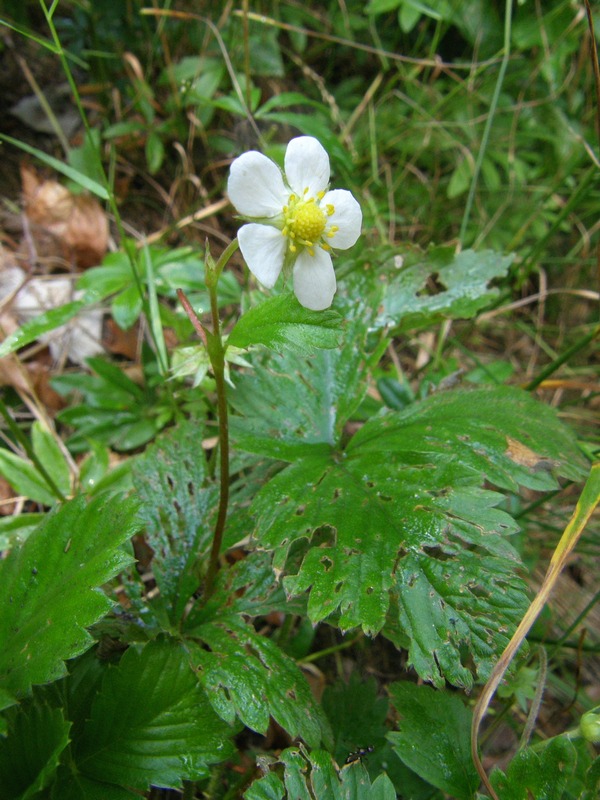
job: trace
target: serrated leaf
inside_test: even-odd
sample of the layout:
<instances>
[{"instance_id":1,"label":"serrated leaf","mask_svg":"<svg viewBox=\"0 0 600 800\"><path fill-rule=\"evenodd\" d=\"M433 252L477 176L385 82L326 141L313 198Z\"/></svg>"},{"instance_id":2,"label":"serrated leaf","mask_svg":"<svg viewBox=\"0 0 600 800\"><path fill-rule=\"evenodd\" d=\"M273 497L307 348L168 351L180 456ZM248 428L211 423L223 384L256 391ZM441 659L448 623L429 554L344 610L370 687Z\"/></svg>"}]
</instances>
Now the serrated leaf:
<instances>
[{"instance_id":1,"label":"serrated leaf","mask_svg":"<svg viewBox=\"0 0 600 800\"><path fill-rule=\"evenodd\" d=\"M352 752L362 747L371 747L375 749L384 744L387 732L386 719L388 711L388 703L386 699L378 696L377 682L372 678L363 682L356 672L352 672L348 683L340 680L325 689L322 700L322 706L332 726L335 742L334 755L338 763L343 763Z\"/></svg>"},{"instance_id":2,"label":"serrated leaf","mask_svg":"<svg viewBox=\"0 0 600 800\"><path fill-rule=\"evenodd\" d=\"M404 763L424 780L442 790L457 800L472 800L480 780L470 755L470 737L471 713L465 706L458 696L434 689L425 685L420 686L407 682L396 682L389 687L391 700L399 715L399 731L388 734L395 751Z\"/></svg>"},{"instance_id":3,"label":"serrated leaf","mask_svg":"<svg viewBox=\"0 0 600 800\"><path fill-rule=\"evenodd\" d=\"M89 778L145 790L151 785L172 788L180 787L183 780L197 780L208 775L207 765L221 761L230 756L231 748L228 740L231 730L214 713L189 664L189 657L182 645L172 640L154 640L142 648L131 646L116 667L109 667L92 707L91 719L85 724L82 740L76 748L75 759L81 773Z\"/></svg>"},{"instance_id":4,"label":"serrated leaf","mask_svg":"<svg viewBox=\"0 0 600 800\"><path fill-rule=\"evenodd\" d=\"M0 787L3 800L27 800L34 797L51 782L58 767L61 754L68 745L71 723L64 719L62 710L35 703L27 703L11 714L13 718L8 730L8 738L0 738Z\"/></svg>"},{"instance_id":5,"label":"serrated leaf","mask_svg":"<svg viewBox=\"0 0 600 800\"><path fill-rule=\"evenodd\" d=\"M422 257L406 257L407 263L400 268L395 268L393 260L386 272L387 281L385 295L377 321L378 326L392 325L396 331L427 327L446 319L470 318L498 296L498 290L491 285L492 280L505 276L513 260L512 256L503 256L493 251L477 251L466 250L456 254L447 247L430 251Z\"/></svg>"},{"instance_id":6,"label":"serrated leaf","mask_svg":"<svg viewBox=\"0 0 600 800\"><path fill-rule=\"evenodd\" d=\"M32 685L51 681L65 674L64 661L85 651L94 641L85 629L104 615L112 605L100 587L131 562L131 558L121 546L135 531L135 502L118 498L93 500L88 506L81 497L69 502L47 517L20 547L14 547L0 564L0 606L4 609L0 619L0 683L9 691L19 695L25 694Z\"/></svg>"},{"instance_id":7,"label":"serrated leaf","mask_svg":"<svg viewBox=\"0 0 600 800\"><path fill-rule=\"evenodd\" d=\"M295 662L283 653L271 640L256 633L253 628L236 617L229 616L203 625L194 630L194 636L201 639L207 648L193 647L192 651L199 673L199 677L216 712L232 725L236 716L250 728L265 735L270 716L294 738L300 737L311 746L316 746L330 736L326 720L320 708L313 699L309 686Z\"/></svg>"},{"instance_id":8,"label":"serrated leaf","mask_svg":"<svg viewBox=\"0 0 600 800\"><path fill-rule=\"evenodd\" d=\"M305 355L319 348L331 349L338 346L341 338L341 317L336 311L311 311L301 306L293 293L270 297L247 311L238 321L229 335L227 344L240 348L246 348L253 345L261 344L278 351L286 348Z\"/></svg>"},{"instance_id":9,"label":"serrated leaf","mask_svg":"<svg viewBox=\"0 0 600 800\"><path fill-rule=\"evenodd\" d=\"M505 773L496 769L490 777L490 781L503 800L522 800L529 797L542 798L546 800L562 800L565 796L565 792L574 774L577 762L577 752L574 744L565 737L559 736L546 743L537 751L530 747L519 751L511 761Z\"/></svg>"},{"instance_id":10,"label":"serrated leaf","mask_svg":"<svg viewBox=\"0 0 600 800\"><path fill-rule=\"evenodd\" d=\"M238 414L230 419L232 437L239 448L259 454L290 461L317 451L327 453L340 437L345 423L364 397L369 354L366 345L367 328L360 319L349 322L344 335L344 346L338 350L321 350L307 360L287 353L279 357L271 356L258 362L262 368L253 374L239 375L236 379L236 389L230 393L230 401Z\"/></svg>"},{"instance_id":11,"label":"serrated leaf","mask_svg":"<svg viewBox=\"0 0 600 800\"><path fill-rule=\"evenodd\" d=\"M153 551L152 569L161 593L161 600L167 605L172 623L179 619L191 594L198 588L198 576L192 566L211 541L214 512L217 505L216 486L205 487L206 463L201 445L203 430L197 422L190 421L180 424L161 437L134 466L133 475L134 486L142 503L139 513L145 524L147 540Z\"/></svg>"},{"instance_id":12,"label":"serrated leaf","mask_svg":"<svg viewBox=\"0 0 600 800\"><path fill-rule=\"evenodd\" d=\"M278 800L284 796L294 800L313 800L313 798L327 798L327 800L394 800L397 796L393 785L386 774L381 774L372 785L366 769L360 762L351 763L339 769L328 752L321 750L314 750L309 754L303 749L289 748L281 753L279 761L284 767L283 781L274 773L270 773L253 784L244 794L245 800Z\"/></svg>"},{"instance_id":13,"label":"serrated leaf","mask_svg":"<svg viewBox=\"0 0 600 800\"><path fill-rule=\"evenodd\" d=\"M424 679L441 685L446 678L460 687L472 685L472 673L462 662L459 649L466 643L473 656L476 672L485 678L526 608L526 591L522 580L514 575L520 561L506 538L518 528L510 516L496 507L503 496L480 487L486 480L515 491L519 484L542 490L555 487L557 481L549 469L574 479L584 476L584 465L569 431L558 422L554 412L517 389L486 387L435 394L424 402L367 422L343 449L303 457L274 477L258 494L251 509L256 518L256 536L261 548L274 551L274 569L290 573L282 581L292 597L309 591L308 616L314 623L333 615L342 630L360 625L370 635L382 630L397 642L400 628L408 638L409 660ZM294 555L293 566L287 565L291 551Z\"/></svg>"}]
</instances>

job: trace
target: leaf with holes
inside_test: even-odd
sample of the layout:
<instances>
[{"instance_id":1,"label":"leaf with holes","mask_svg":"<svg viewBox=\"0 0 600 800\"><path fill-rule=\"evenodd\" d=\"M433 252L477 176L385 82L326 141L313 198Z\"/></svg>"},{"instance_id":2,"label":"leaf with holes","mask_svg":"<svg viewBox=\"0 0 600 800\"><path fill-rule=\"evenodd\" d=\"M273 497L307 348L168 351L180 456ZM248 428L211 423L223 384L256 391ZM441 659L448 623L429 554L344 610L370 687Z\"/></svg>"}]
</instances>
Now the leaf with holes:
<instances>
[{"instance_id":1,"label":"leaf with holes","mask_svg":"<svg viewBox=\"0 0 600 800\"><path fill-rule=\"evenodd\" d=\"M135 465L133 472L134 485L142 504L139 513L145 524L147 540L153 551L152 569L160 590L161 600L166 606L172 622L176 622L181 616L187 602L198 586L198 577L193 567L199 556L210 544L213 514L216 507L216 486L204 486L206 478L206 462L202 447L203 430L197 422L187 421L171 429L157 441Z\"/></svg>"},{"instance_id":2,"label":"leaf with holes","mask_svg":"<svg viewBox=\"0 0 600 800\"><path fill-rule=\"evenodd\" d=\"M323 453L328 453L341 436L343 427L362 399L366 390L367 369L370 357L367 345L367 331L363 320L352 320L345 331L343 347L338 350L321 350L311 358L302 359L288 353L280 357L270 355L258 362L263 368L254 374L239 375L236 379L236 389L230 395L231 402L238 415L230 419L232 438L239 447L250 452L290 461L313 452L317 444Z\"/></svg>"},{"instance_id":3,"label":"leaf with holes","mask_svg":"<svg viewBox=\"0 0 600 800\"><path fill-rule=\"evenodd\" d=\"M204 647L189 645L198 670L199 678L216 712L231 725L237 716L247 726L265 735L271 717L294 738L300 737L311 746L318 746L323 740L330 741L328 724L320 708L313 698L309 685L294 661L287 656L269 639L256 633L253 628L234 615L224 617L221 613L220 618L197 627L192 634L203 641Z\"/></svg>"},{"instance_id":4,"label":"leaf with holes","mask_svg":"<svg viewBox=\"0 0 600 800\"><path fill-rule=\"evenodd\" d=\"M274 570L287 573L282 582L291 597L308 592L308 614L313 623L331 617L344 630L360 625L368 635L382 631L409 649L409 661L423 678L441 686L445 680L467 688L473 683L472 669L462 663L460 650L466 644L473 656L473 671L484 680L527 606L525 585L518 575L519 560L507 537L518 529L513 519L498 507L503 495L480 487L487 481L512 492L521 485L545 491L557 486L555 473L577 480L585 475L585 464L570 433L557 419L555 413L521 391L505 387L480 388L436 394L404 411L372 419L363 426L345 448L323 453L320 448L285 468L260 491L251 509L256 519L255 535L258 547L274 551Z\"/></svg>"},{"instance_id":5,"label":"leaf with holes","mask_svg":"<svg viewBox=\"0 0 600 800\"><path fill-rule=\"evenodd\" d=\"M299 800L310 800L314 798L332 798L332 800L395 800L397 795L391 780L384 774L379 775L373 784L363 764L358 761L345 765L340 770L328 752L316 749L309 754L303 749L289 748L280 754L278 763L283 765L284 769L282 779L274 772L269 773L251 785L244 795L245 800L276 800L285 796Z\"/></svg>"},{"instance_id":6,"label":"leaf with holes","mask_svg":"<svg viewBox=\"0 0 600 800\"><path fill-rule=\"evenodd\" d=\"M478 252L467 250L457 254L452 247L431 248L426 254L408 254L400 266L397 255L389 261L384 269L387 280L385 297L376 324L380 326L392 325L397 330L406 330L430 326L446 319L469 319L498 296L498 289L492 286L492 280L505 276L513 260L511 256L503 256L493 251Z\"/></svg>"}]
</instances>

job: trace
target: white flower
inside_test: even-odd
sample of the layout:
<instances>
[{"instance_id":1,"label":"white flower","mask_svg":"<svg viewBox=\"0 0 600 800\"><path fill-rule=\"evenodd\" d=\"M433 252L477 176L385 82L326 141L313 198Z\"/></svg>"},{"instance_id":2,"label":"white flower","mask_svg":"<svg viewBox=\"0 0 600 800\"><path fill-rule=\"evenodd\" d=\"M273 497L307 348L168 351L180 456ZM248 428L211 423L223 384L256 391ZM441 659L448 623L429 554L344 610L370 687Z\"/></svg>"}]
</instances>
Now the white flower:
<instances>
[{"instance_id":1,"label":"white flower","mask_svg":"<svg viewBox=\"0 0 600 800\"><path fill-rule=\"evenodd\" d=\"M345 190L328 190L330 171L328 154L314 137L303 136L291 140L286 150L283 175L275 163L259 152L251 151L243 154L232 162L228 185L228 193L232 203L240 215L253 221L241 227L238 233L239 246L250 270L264 287L272 288L284 266L293 270L294 291L300 303L311 310L323 310L330 306L336 290L336 281L330 253L332 249L347 249L355 243L361 232L362 213L358 203L350 192Z\"/></svg>"}]
</instances>

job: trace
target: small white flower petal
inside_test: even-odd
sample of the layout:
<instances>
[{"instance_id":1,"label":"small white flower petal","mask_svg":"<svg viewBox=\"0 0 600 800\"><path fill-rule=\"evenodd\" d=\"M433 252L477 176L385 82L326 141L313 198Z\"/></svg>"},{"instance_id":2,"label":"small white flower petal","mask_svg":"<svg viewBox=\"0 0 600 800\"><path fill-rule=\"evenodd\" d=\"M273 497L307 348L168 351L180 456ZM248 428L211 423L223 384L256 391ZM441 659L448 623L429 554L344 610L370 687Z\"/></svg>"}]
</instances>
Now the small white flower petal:
<instances>
[{"instance_id":1,"label":"small white flower petal","mask_svg":"<svg viewBox=\"0 0 600 800\"><path fill-rule=\"evenodd\" d=\"M305 190L308 189L307 197L316 197L318 193L325 190L329 184L330 171L329 158L326 151L317 139L307 136L303 136L292 139L287 146L284 162L285 174L290 187L297 195L302 196Z\"/></svg>"},{"instance_id":2,"label":"small white flower petal","mask_svg":"<svg viewBox=\"0 0 600 800\"><path fill-rule=\"evenodd\" d=\"M249 217L272 217L280 214L289 196L289 192L284 185L283 177L279 168L273 161L257 151L250 151L236 158L231 165L227 188L228 195L233 205L241 215Z\"/></svg>"},{"instance_id":3,"label":"small white flower petal","mask_svg":"<svg viewBox=\"0 0 600 800\"><path fill-rule=\"evenodd\" d=\"M361 233L362 217L362 212L359 204L350 191L337 189L327 192L320 202L320 207L325 209L328 204L334 206L334 212L328 219L327 230L332 226L337 226L338 229L331 238L327 238L327 242L335 249L346 249L354 245Z\"/></svg>"},{"instance_id":4,"label":"small white flower petal","mask_svg":"<svg viewBox=\"0 0 600 800\"><path fill-rule=\"evenodd\" d=\"M327 309L331 305L336 289L336 279L330 254L318 247L312 257L306 250L300 253L294 265L293 272L293 279L294 291L299 302L308 309L318 311Z\"/></svg>"},{"instance_id":5,"label":"small white flower petal","mask_svg":"<svg viewBox=\"0 0 600 800\"><path fill-rule=\"evenodd\" d=\"M251 223L241 227L238 232L238 240L241 252L250 270L262 285L269 289L273 287L282 269L287 241L279 229L266 225Z\"/></svg>"}]
</instances>

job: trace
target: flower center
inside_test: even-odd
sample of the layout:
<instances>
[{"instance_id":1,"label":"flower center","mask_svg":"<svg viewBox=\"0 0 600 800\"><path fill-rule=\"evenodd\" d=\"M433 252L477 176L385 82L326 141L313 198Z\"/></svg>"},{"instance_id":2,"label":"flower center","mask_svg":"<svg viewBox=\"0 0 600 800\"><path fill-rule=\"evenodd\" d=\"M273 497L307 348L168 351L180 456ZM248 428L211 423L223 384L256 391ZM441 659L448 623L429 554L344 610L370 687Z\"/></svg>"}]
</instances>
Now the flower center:
<instances>
[{"instance_id":1,"label":"flower center","mask_svg":"<svg viewBox=\"0 0 600 800\"><path fill-rule=\"evenodd\" d=\"M305 241L311 243L318 241L325 227L326 219L324 212L313 202L308 202L300 203L295 215L292 226L297 238Z\"/></svg>"},{"instance_id":2,"label":"flower center","mask_svg":"<svg viewBox=\"0 0 600 800\"><path fill-rule=\"evenodd\" d=\"M299 247L306 247L311 255L315 254L312 248L319 244L327 224L327 217L334 213L333 206L328 205L324 211L317 203L314 197L306 198L291 194L288 201L288 205L284 206L284 223L282 232L289 240L289 248L292 253L296 253ZM330 247L321 243L321 246ZM322 198L323 192L318 199Z\"/></svg>"}]
</instances>

